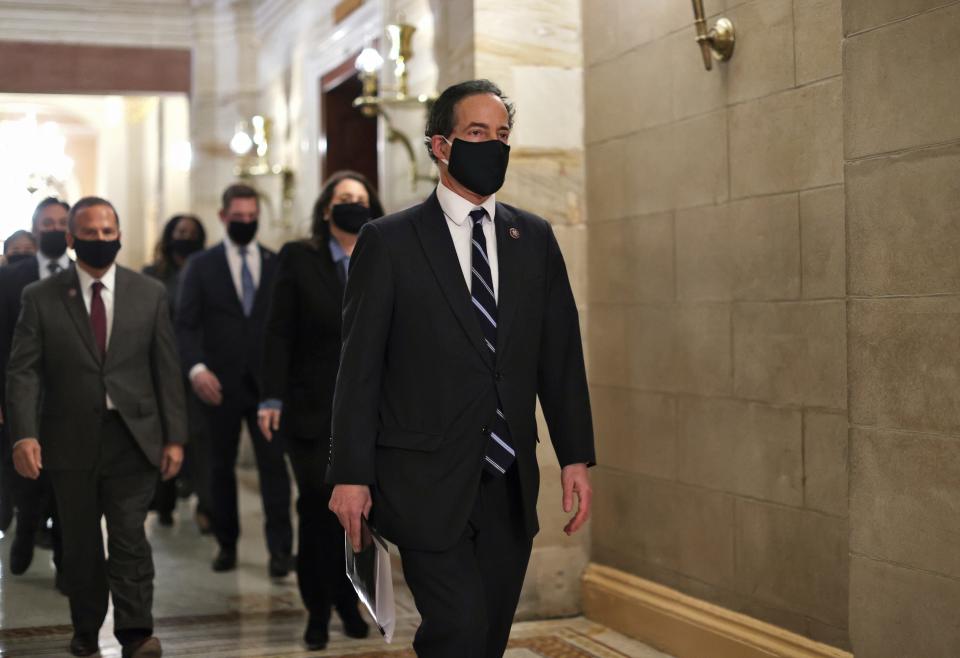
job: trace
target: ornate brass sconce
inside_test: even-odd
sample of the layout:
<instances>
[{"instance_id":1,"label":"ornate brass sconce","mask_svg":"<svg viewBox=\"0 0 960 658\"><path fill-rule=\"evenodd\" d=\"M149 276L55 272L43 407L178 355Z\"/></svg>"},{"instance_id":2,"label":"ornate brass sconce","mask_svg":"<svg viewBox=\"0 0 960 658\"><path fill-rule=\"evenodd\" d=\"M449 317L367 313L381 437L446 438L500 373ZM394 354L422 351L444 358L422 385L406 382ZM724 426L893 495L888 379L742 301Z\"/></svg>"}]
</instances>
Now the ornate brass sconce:
<instances>
[{"instance_id":1,"label":"ornate brass sconce","mask_svg":"<svg viewBox=\"0 0 960 658\"><path fill-rule=\"evenodd\" d=\"M380 87L379 75L385 60L375 48L365 48L358 57L355 64L362 82L362 95L353 100L353 105L366 117L383 116L386 125L388 143L400 143L408 155L411 187L415 189L418 182L423 181L434 183L438 180L435 175L421 173L418 168L413 143L407 135L395 127L386 108L424 108L427 112L436 98L435 93L410 96L408 88L408 62L413 57L412 38L416 28L410 24L401 23L388 25L386 30L391 42L391 46L387 59L394 62L395 87Z\"/></svg>"},{"instance_id":2,"label":"ornate brass sconce","mask_svg":"<svg viewBox=\"0 0 960 658\"><path fill-rule=\"evenodd\" d=\"M736 37L733 23L725 17L718 18L714 26L708 29L702 0L692 0L697 34L696 41L700 46L705 67L708 71L712 69L712 60L727 61L732 57L734 50Z\"/></svg>"},{"instance_id":3,"label":"ornate brass sconce","mask_svg":"<svg viewBox=\"0 0 960 658\"><path fill-rule=\"evenodd\" d=\"M240 178L252 182L257 178L269 176L279 176L281 180L281 201L279 214L271 213L279 220L278 224L284 228L292 225L291 216L295 193L295 174L289 167L278 164L271 165L269 161L269 153L272 125L271 119L256 114L250 121L239 121L230 143L230 149L239 158L233 172ZM272 198L262 190L261 186L255 185L261 193L268 207L273 210Z\"/></svg>"}]
</instances>

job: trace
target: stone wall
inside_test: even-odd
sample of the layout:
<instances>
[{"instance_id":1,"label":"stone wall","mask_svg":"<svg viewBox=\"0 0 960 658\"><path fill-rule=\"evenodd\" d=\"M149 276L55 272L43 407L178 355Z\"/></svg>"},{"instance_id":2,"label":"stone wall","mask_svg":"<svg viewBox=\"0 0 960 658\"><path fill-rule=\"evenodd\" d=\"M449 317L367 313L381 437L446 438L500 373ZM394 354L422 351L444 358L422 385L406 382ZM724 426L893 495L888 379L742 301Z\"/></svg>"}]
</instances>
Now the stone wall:
<instances>
[{"instance_id":1,"label":"stone wall","mask_svg":"<svg viewBox=\"0 0 960 658\"><path fill-rule=\"evenodd\" d=\"M738 38L734 59L706 73L695 42L690 3L671 0L593 0L584 3L587 271L589 370L598 435L599 460L592 559L838 646L848 645L847 398L844 218L841 81L841 8L839 0L706 1L707 12L722 12L736 23Z\"/></svg>"},{"instance_id":2,"label":"stone wall","mask_svg":"<svg viewBox=\"0 0 960 658\"><path fill-rule=\"evenodd\" d=\"M844 135L849 275L849 367L851 440L850 520L851 528L851 638L858 658L944 657L957 655L960 639L957 610L960 605L960 559L956 540L960 519L960 357L957 348L960 323L960 183L960 128L957 36L960 32L960 3L925 0L844 0Z\"/></svg>"},{"instance_id":3,"label":"stone wall","mask_svg":"<svg viewBox=\"0 0 960 658\"><path fill-rule=\"evenodd\" d=\"M494 80L517 106L516 124L511 137L510 166L505 186L498 194L497 199L523 208L549 220L563 252L574 293L580 309L581 324L585 326L587 279L586 263L587 235L583 217L584 196L583 151L583 84L580 0L536 0L518 3L511 0L474 0L475 46L475 77ZM537 538L518 612L519 618L571 615L580 612L579 583L588 560L589 533L586 528L574 537L567 537L562 530L569 516L562 511L559 465L548 438L549 433L541 415L539 432L544 441L538 447L541 487L538 509L541 531Z\"/></svg>"}]
</instances>

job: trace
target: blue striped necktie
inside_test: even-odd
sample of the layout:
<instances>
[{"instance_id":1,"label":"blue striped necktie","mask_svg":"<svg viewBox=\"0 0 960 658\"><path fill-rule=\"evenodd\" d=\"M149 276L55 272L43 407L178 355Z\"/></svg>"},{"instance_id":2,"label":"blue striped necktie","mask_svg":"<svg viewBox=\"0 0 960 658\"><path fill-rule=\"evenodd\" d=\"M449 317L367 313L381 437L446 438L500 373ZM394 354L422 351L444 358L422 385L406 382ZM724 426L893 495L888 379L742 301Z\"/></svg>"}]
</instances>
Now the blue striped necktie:
<instances>
[{"instance_id":1,"label":"blue striped necktie","mask_svg":"<svg viewBox=\"0 0 960 658\"><path fill-rule=\"evenodd\" d=\"M248 251L246 246L239 247L239 253L241 257L241 276L242 304L244 315L248 317L251 315L255 300L256 290L251 271L249 268L247 259Z\"/></svg>"},{"instance_id":2,"label":"blue striped necktie","mask_svg":"<svg viewBox=\"0 0 960 658\"><path fill-rule=\"evenodd\" d=\"M472 302L482 329L486 344L495 362L497 339L497 304L494 292L492 274L486 245L486 241L482 226L487 213L484 209L476 209L469 213L473 223L472 250L472 279L471 292ZM494 475L503 475L516 459L508 426L498 397L496 415L489 427L489 440L485 456L485 468Z\"/></svg>"}]
</instances>

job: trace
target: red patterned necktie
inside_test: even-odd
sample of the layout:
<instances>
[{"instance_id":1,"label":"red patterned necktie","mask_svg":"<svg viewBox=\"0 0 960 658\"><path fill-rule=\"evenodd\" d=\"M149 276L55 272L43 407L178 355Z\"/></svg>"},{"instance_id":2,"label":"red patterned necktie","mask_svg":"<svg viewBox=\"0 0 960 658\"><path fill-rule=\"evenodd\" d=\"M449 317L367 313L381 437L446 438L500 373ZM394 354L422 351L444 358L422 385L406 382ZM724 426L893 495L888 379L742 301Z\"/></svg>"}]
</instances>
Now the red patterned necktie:
<instances>
[{"instance_id":1,"label":"red patterned necktie","mask_svg":"<svg viewBox=\"0 0 960 658\"><path fill-rule=\"evenodd\" d=\"M104 357L106 353L107 333L106 310L101 294L104 284L99 281L92 282L92 293L90 309L90 320L95 340L101 356Z\"/></svg>"}]
</instances>

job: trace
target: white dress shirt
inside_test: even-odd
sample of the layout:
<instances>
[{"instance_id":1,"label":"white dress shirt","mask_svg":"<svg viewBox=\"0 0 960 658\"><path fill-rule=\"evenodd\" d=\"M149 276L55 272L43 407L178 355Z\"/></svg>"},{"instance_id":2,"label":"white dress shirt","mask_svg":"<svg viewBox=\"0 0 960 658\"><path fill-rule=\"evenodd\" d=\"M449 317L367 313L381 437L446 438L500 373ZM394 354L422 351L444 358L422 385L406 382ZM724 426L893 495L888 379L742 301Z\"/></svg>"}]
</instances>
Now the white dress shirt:
<instances>
[{"instance_id":1,"label":"white dress shirt","mask_svg":"<svg viewBox=\"0 0 960 658\"><path fill-rule=\"evenodd\" d=\"M482 223L482 227L486 241L486 249L492 276L495 300L499 301L499 278L496 233L494 224L496 207L495 195L491 195L480 207L460 196L445 186L440 182L437 189L437 197L445 216L467 286L468 290L472 290L472 250L473 222L469 215L471 211L481 207L488 212Z\"/></svg>"},{"instance_id":2,"label":"white dress shirt","mask_svg":"<svg viewBox=\"0 0 960 658\"><path fill-rule=\"evenodd\" d=\"M95 279L81 267L77 267L76 271L79 279L79 284L84 304L89 318L93 294L92 285L96 280L103 284L100 294L105 308L106 318L106 345L109 347L114 317L114 299L116 276L116 266L114 263L100 279ZM106 408L112 410L116 408L107 393L106 398Z\"/></svg>"},{"instance_id":3,"label":"white dress shirt","mask_svg":"<svg viewBox=\"0 0 960 658\"><path fill-rule=\"evenodd\" d=\"M242 268L242 258L240 252L241 246L234 243L226 236L224 242L226 256L230 272L238 297L242 304L243 297L241 272ZM251 241L246 247L246 261L252 277L255 289L259 287L261 271L261 256L259 246L256 241Z\"/></svg>"},{"instance_id":4,"label":"white dress shirt","mask_svg":"<svg viewBox=\"0 0 960 658\"><path fill-rule=\"evenodd\" d=\"M39 276L41 281L51 275L49 264L54 261L58 263L61 271L67 269L70 265L71 261L65 252L59 259L52 259L39 252L36 253L39 269Z\"/></svg>"}]
</instances>

